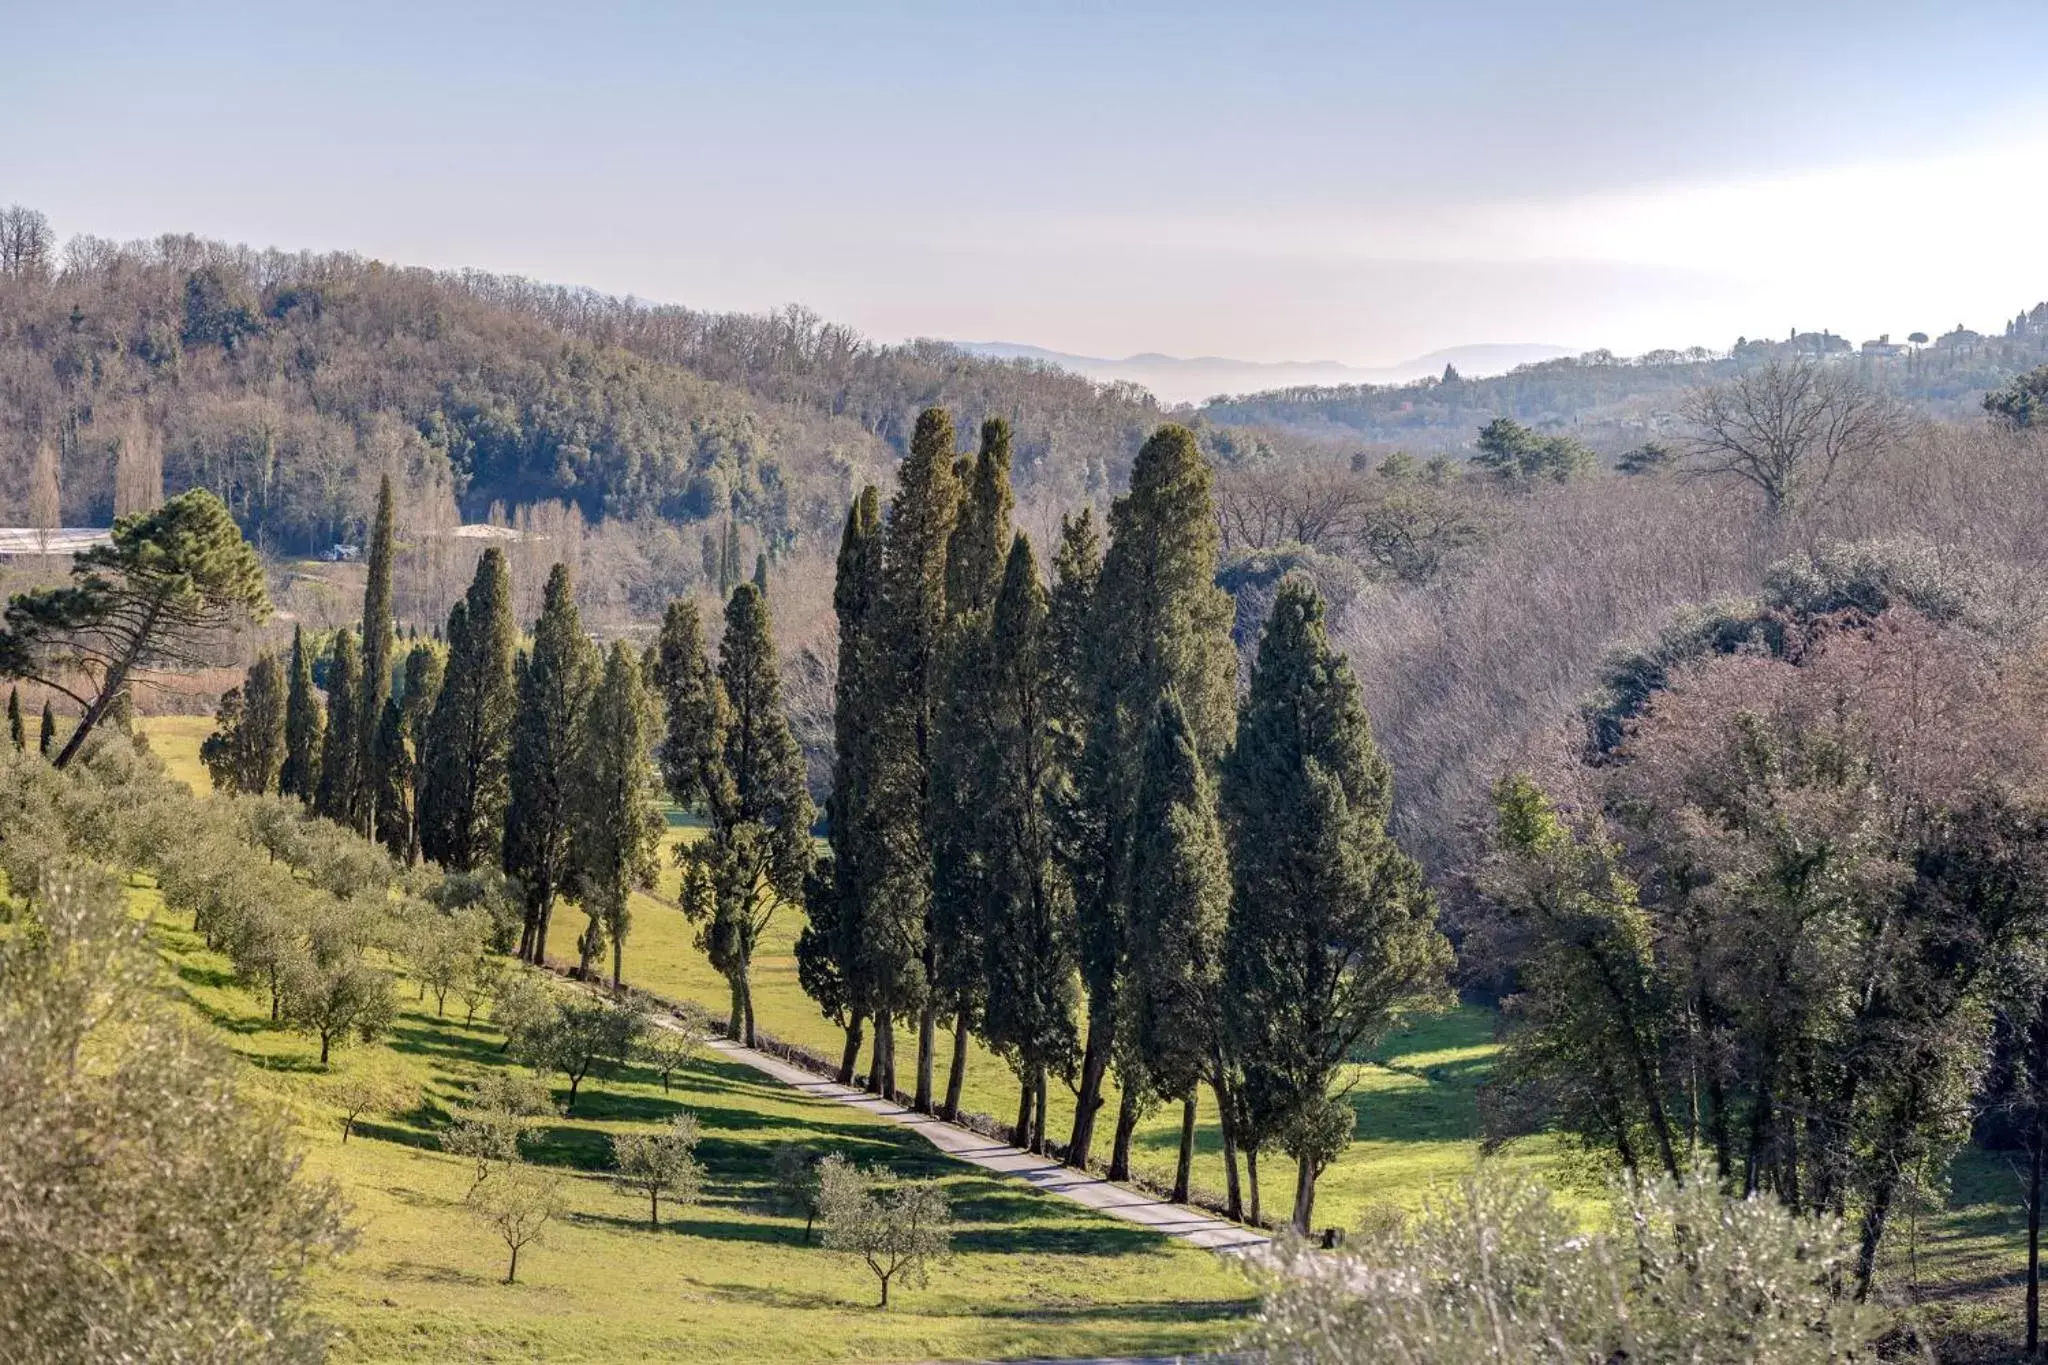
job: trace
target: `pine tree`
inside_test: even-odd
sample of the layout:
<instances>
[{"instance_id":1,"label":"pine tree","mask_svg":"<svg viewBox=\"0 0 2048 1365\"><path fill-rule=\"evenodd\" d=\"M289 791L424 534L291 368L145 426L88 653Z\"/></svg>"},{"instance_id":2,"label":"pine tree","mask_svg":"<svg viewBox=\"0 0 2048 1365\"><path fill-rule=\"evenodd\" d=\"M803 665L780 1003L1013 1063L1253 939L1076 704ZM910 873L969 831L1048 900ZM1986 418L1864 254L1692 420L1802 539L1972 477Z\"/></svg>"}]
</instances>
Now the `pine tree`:
<instances>
[{"instance_id":1,"label":"pine tree","mask_svg":"<svg viewBox=\"0 0 2048 1365\"><path fill-rule=\"evenodd\" d=\"M881 860L874 932L915 959L918 967L877 994L877 1005L895 1014L918 1008L919 1030L915 1108L928 1114L933 1108L933 1055L940 970L932 924L931 779L933 733L942 688L947 611L946 560L958 504L951 416L936 407L920 413L908 455L899 467L899 485L885 533L880 625L881 656L889 673L881 685L884 704L877 715L876 809Z\"/></svg>"},{"instance_id":2,"label":"pine tree","mask_svg":"<svg viewBox=\"0 0 2048 1365\"><path fill-rule=\"evenodd\" d=\"M547 579L542 610L534 626L532 652L520 654L516 672L517 705L510 751L509 798L503 853L504 868L524 889L526 904L519 956L534 963L544 962L548 927L556 895L564 889L571 867L569 843L573 786L580 772L578 748L585 731L580 721L590 700L600 664L596 649L582 630L567 565L557 563Z\"/></svg>"},{"instance_id":3,"label":"pine tree","mask_svg":"<svg viewBox=\"0 0 2048 1365\"><path fill-rule=\"evenodd\" d=\"M570 849L574 862L573 878L590 921L578 947L582 970L588 980L598 953L608 941L612 954L612 984L615 992L622 987L623 949L630 927L631 892L653 886L663 821L649 799L649 754L655 738L651 700L643 684L638 656L624 641L613 643L605 661L602 675L578 717L577 770L571 785ZM572 658L563 660L569 668L578 666Z\"/></svg>"},{"instance_id":4,"label":"pine tree","mask_svg":"<svg viewBox=\"0 0 2048 1365\"><path fill-rule=\"evenodd\" d=\"M40 755L46 758L50 757L57 730L56 721L51 703L47 698L42 711L38 742Z\"/></svg>"},{"instance_id":5,"label":"pine tree","mask_svg":"<svg viewBox=\"0 0 2048 1365\"><path fill-rule=\"evenodd\" d=\"M1010 433L1007 423L993 418L982 425L980 450L968 465L957 518L949 538L946 562L946 619L933 724L928 838L933 860L930 954L935 966L931 986L938 1005L953 1022L953 1050L940 1117L957 1116L971 1034L984 1000L983 919L990 892L976 834L981 815L974 791L976 772L989 747L991 718L988 703L990 610L1001 585L1011 540Z\"/></svg>"},{"instance_id":6,"label":"pine tree","mask_svg":"<svg viewBox=\"0 0 2048 1365\"><path fill-rule=\"evenodd\" d=\"M1441 997L1450 955L1418 866L1396 846L1385 828L1391 801L1391 772L1376 748L1356 682L1325 634L1323 604L1312 587L1294 578L1283 582L1262 637L1232 751L1222 767L1221 803L1230 842L1235 898L1224 950L1224 1028L1254 1104L1298 1164L1293 1224L1306 1233L1319 1172L1348 1145L1354 1119L1348 1106L1332 1103L1328 1094L1345 1061L1385 1032L1401 1013Z\"/></svg>"},{"instance_id":7,"label":"pine tree","mask_svg":"<svg viewBox=\"0 0 2048 1365\"><path fill-rule=\"evenodd\" d=\"M467 596L451 610L447 632L449 648L442 688L428 724L420 816L422 851L449 870L470 871L500 858L508 790L508 756L515 703L513 665L515 637L508 574L502 551L494 546L483 552Z\"/></svg>"},{"instance_id":8,"label":"pine tree","mask_svg":"<svg viewBox=\"0 0 2048 1365\"><path fill-rule=\"evenodd\" d=\"M12 745L17 752L26 752L26 735L24 718L21 707L18 687L10 688L7 713L9 738Z\"/></svg>"},{"instance_id":9,"label":"pine tree","mask_svg":"<svg viewBox=\"0 0 2048 1365\"><path fill-rule=\"evenodd\" d=\"M882 548L879 495L868 485L850 506L837 562L834 595L838 632L838 664L835 685L833 783L826 810L831 856L819 861L804 894L808 922L795 943L800 984L827 1016L847 1031L838 1078L840 1084L852 1084L871 994L866 985L866 958L871 949L863 934L874 880L868 873L875 863L870 824L872 739L870 715L878 700L874 678L878 664L875 631ZM879 1066L871 1069L870 1089L879 1089L885 1080Z\"/></svg>"},{"instance_id":10,"label":"pine tree","mask_svg":"<svg viewBox=\"0 0 2048 1365\"><path fill-rule=\"evenodd\" d=\"M751 973L755 950L780 901L800 898L811 863L810 828L815 812L805 786L803 759L784 712L767 602L750 582L740 584L727 605L716 680L704 669L692 610L675 611L673 648L665 621L663 690L669 701L669 729L662 748L663 775L677 804L703 811L711 826L705 837L679 850L685 871L684 911L700 925L699 942L714 967L727 978L731 994L730 1035L752 1045L756 1038Z\"/></svg>"},{"instance_id":11,"label":"pine tree","mask_svg":"<svg viewBox=\"0 0 2048 1365\"><path fill-rule=\"evenodd\" d=\"M982 1027L991 1045L1010 1061L1020 1080L1020 1103L1013 1143L1044 1152L1047 1073L1069 1077L1078 1043L1072 894L1058 854L1050 802L1063 780L1050 700L1049 604L1028 539L1017 534L991 615L987 746L976 768L977 844L989 897L982 947L987 999Z\"/></svg>"},{"instance_id":12,"label":"pine tree","mask_svg":"<svg viewBox=\"0 0 2048 1365\"><path fill-rule=\"evenodd\" d=\"M304 640L303 628L295 625L286 708L285 757L279 778L280 793L310 803L317 795L319 760L324 735L325 717L314 685L311 659Z\"/></svg>"},{"instance_id":13,"label":"pine tree","mask_svg":"<svg viewBox=\"0 0 2048 1365\"><path fill-rule=\"evenodd\" d=\"M390 697L394 638L392 618L393 496L389 474L382 475L370 540L361 636L362 664L362 701L355 711L359 730L357 791L355 817L363 833L373 834L378 827L377 805L386 783L378 765L380 753L378 742L386 700Z\"/></svg>"},{"instance_id":14,"label":"pine tree","mask_svg":"<svg viewBox=\"0 0 2048 1365\"><path fill-rule=\"evenodd\" d=\"M345 825L350 824L356 804L361 744L357 733L364 721L359 714L362 697L360 658L354 632L345 627L335 631L328 667L327 686L327 720L314 805L315 813Z\"/></svg>"},{"instance_id":15,"label":"pine tree","mask_svg":"<svg viewBox=\"0 0 2048 1365\"><path fill-rule=\"evenodd\" d=\"M1079 695L1087 704L1087 733L1079 758L1067 839L1075 878L1082 970L1089 997L1089 1028L1068 1163L1083 1167L1089 1155L1106 1072L1113 1057L1126 1069L1137 1059L1114 1054L1117 993L1127 963L1132 837L1146 730L1168 692L1178 695L1201 761L1212 765L1231 739L1237 659L1229 635L1235 609L1228 595L1214 585L1220 536L1214 512L1211 474L1191 431L1167 424L1145 443L1134 464L1130 492L1113 504L1109 519L1111 538L1081 640ZM1144 1078L1125 1074L1110 1167L1113 1179L1124 1176Z\"/></svg>"},{"instance_id":16,"label":"pine tree","mask_svg":"<svg viewBox=\"0 0 2048 1365\"><path fill-rule=\"evenodd\" d=\"M1229 911L1230 875L1212 789L1176 695L1170 693L1159 708L1148 740L1135 824L1132 870L1130 978L1125 992L1127 1045L1137 1053L1149 1089L1162 1098L1182 1100L1181 1140L1172 1201L1187 1201L1192 1163L1197 1088L1213 1074L1217 1051L1221 948Z\"/></svg>"}]
</instances>

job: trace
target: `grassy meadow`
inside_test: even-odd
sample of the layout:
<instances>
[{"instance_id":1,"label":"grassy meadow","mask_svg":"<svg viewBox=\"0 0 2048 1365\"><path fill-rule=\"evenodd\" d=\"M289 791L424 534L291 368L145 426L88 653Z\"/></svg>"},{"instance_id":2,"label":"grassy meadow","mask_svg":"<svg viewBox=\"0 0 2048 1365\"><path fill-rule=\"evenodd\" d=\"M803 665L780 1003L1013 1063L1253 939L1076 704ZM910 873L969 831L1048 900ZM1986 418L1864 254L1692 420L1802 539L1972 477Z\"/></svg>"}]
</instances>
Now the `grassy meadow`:
<instances>
[{"instance_id":1,"label":"grassy meadow","mask_svg":"<svg viewBox=\"0 0 2048 1365\"><path fill-rule=\"evenodd\" d=\"M1477 1096L1496 1056L1492 1011L1467 1004L1444 1015L1411 1021L1351 1072L1350 1100L1358 1116L1357 1141L1320 1183L1316 1223L1349 1226L1375 1204L1414 1208L1433 1188L1471 1169L1480 1154ZM1944 1188L1929 1191L1886 1248L1883 1280L1890 1298L1920 1302L1929 1327L1943 1333L1982 1330L2007 1334L2019 1306L2018 1277L2023 1274L2025 1222L2014 1155L1969 1149L1953 1164ZM636 895L624 966L630 982L673 998L696 1000L722 1018L727 1004L726 986L695 945L695 930L673 905L677 874L667 862L658 895ZM801 911L786 906L775 918L754 966L756 1009L761 1028L836 1058L844 1037L799 990L792 951ZM443 1170L439 1188L417 1170L393 1193L394 1174L363 1169L350 1184L366 1211L391 1210L396 1229L371 1233L358 1259L391 1237L394 1267L419 1215L405 1190L454 1189L456 1176ZM150 717L138 722L174 774L207 791L196 749L212 725L204 718ZM1585 1175L1547 1138L1514 1143L1501 1156L1534 1166L1594 1218L1602 1202L1596 1178ZM999 1058L972 1044L965 1096L967 1107L1000 1116L1015 1113L1016 1079ZM1168 1180L1177 1145L1178 1112L1160 1108L1142 1122L1133 1158L1142 1173ZM1105 1340L1210 1341L1229 1335L1199 1321L1173 1326L1127 1322L1104 1328ZM1203 1104L1195 1183L1214 1192L1223 1188L1220 1142L1212 1105ZM875 1340L852 1354L1002 1354L996 1347L945 1344L941 1333L914 1347L908 1337ZM1293 1166L1278 1152L1263 1157L1262 1184L1268 1216L1285 1216L1292 1193ZM365 1272L337 1276L332 1289L351 1322L385 1299L406 1302L396 1290L367 1297ZM452 1212L439 1232L472 1249L482 1287L463 1280L465 1294L489 1295L491 1249ZM811 1104L742 1074L738 1080L767 1103L798 1113ZM1198 1303L1217 1304L1244 1290L1231 1272L1222 1286L1206 1281L1188 1289ZM930 1293L905 1296L905 1310L921 1313L966 1282L951 1274ZM1050 1130L1063 1136L1072 1114L1072 1092L1055 1086ZM559 955L582 927L580 913L565 905L554 928ZM536 1255L536 1284L564 1270L554 1250ZM930 1160L900 1133L877 1135L904 1148L904 1159ZM1084 1220L1112 1242L1147 1236ZM626 1201L599 1192L594 1199L620 1217ZM673 824L669 843L693 836L687 823ZM408 1149L430 1171L446 1160ZM861 1287L849 1278L841 1294L857 1302ZM861 1123L859 1115L830 1114L832 1124ZM950 1037L941 1031L940 1064L950 1055ZM584 1230L580 1225L563 1230L563 1247ZM797 1279L811 1284L819 1271L806 1268ZM1092 1269L1080 1283L1102 1288ZM328 1150L322 1133L315 1165ZM379 1163L405 1159L385 1151ZM281 1047L302 1045L264 1035ZM915 1040L899 1033L899 1049Z\"/></svg>"}]
</instances>

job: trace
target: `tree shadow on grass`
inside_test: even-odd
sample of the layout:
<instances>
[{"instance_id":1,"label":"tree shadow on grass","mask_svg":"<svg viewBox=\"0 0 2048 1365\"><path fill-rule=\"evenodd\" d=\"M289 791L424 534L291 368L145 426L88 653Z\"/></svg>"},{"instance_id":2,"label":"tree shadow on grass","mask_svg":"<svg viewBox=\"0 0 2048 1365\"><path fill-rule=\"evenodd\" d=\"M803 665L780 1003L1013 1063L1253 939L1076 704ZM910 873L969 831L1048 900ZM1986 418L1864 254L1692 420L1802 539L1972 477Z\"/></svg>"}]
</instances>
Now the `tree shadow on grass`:
<instances>
[{"instance_id":1,"label":"tree shadow on grass","mask_svg":"<svg viewBox=\"0 0 2048 1365\"><path fill-rule=\"evenodd\" d=\"M442 1131L409 1126L399 1123L360 1118L354 1123L354 1135L349 1142L368 1140L386 1142L423 1151L443 1152ZM339 1128L340 1124L336 1119L334 1127Z\"/></svg>"},{"instance_id":2,"label":"tree shadow on grass","mask_svg":"<svg viewBox=\"0 0 2048 1365\"><path fill-rule=\"evenodd\" d=\"M862 1305L843 1297L818 1291L803 1291L771 1286L733 1284L706 1281L686 1276L680 1277L683 1283L716 1298L747 1303L775 1309L806 1310L823 1308L838 1310Z\"/></svg>"},{"instance_id":3,"label":"tree shadow on grass","mask_svg":"<svg viewBox=\"0 0 2048 1365\"><path fill-rule=\"evenodd\" d=\"M224 989L235 984L234 974L230 970L187 961L178 961L175 966L176 974L182 981L193 986L216 989Z\"/></svg>"},{"instance_id":4,"label":"tree shadow on grass","mask_svg":"<svg viewBox=\"0 0 2048 1365\"><path fill-rule=\"evenodd\" d=\"M401 1023L389 1031L387 1038L389 1046L395 1051L409 1055L459 1058L476 1065L506 1065L511 1063L510 1056L499 1051L494 1041L486 1035L461 1036L452 1034L450 1029Z\"/></svg>"}]
</instances>

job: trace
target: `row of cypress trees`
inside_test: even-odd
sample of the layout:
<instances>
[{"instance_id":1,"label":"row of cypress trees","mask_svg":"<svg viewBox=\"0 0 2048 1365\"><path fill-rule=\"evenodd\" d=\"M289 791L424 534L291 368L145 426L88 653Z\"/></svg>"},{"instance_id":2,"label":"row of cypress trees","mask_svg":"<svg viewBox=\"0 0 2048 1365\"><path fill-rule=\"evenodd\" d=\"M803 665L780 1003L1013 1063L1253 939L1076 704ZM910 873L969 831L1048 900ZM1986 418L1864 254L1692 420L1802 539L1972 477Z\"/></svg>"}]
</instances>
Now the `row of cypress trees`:
<instances>
[{"instance_id":1,"label":"row of cypress trees","mask_svg":"<svg viewBox=\"0 0 2048 1365\"><path fill-rule=\"evenodd\" d=\"M951 1117L958 1109L971 1033L1007 1059L1021 1081L1015 1141L1044 1152L1048 1077L1074 1085L1078 1107L1063 1159L1086 1165L1113 1074L1119 1096L1108 1172L1127 1177L1132 1135L1148 1103L1181 1102L1182 1139L1175 1197L1187 1197L1198 1086L1210 1084L1220 1104L1231 1212L1243 1217L1237 1158L1243 1154L1258 1218L1257 1153L1277 1145L1297 1160L1294 1220L1306 1229L1317 1175L1351 1138L1353 1111L1331 1097L1349 1058L1402 1011L1441 992L1449 954L1418 870L1385 833L1391 785L1346 663L1328 643L1316 590L1299 580L1283 585L1240 704L1230 598L1215 585L1219 539L1208 468L1191 431L1166 425L1139 452L1128 493L1112 505L1106 550L1089 512L1064 518L1048 587L1029 539L1011 529L1010 432L1001 420L985 422L976 454L956 457L950 415L935 408L920 415L886 520L873 487L854 500L842 537L835 588L840 643L829 854L810 873L797 965L804 989L847 1031L839 1078L851 1083L866 1041L870 1090L897 1093L896 1029L915 1025L914 1108ZM943 1019L955 1038L942 1097L937 1094L936 1034Z\"/></svg>"},{"instance_id":2,"label":"row of cypress trees","mask_svg":"<svg viewBox=\"0 0 2048 1365\"><path fill-rule=\"evenodd\" d=\"M25 752L27 745L26 725L18 687L10 688L7 712L9 741L17 751ZM51 755L57 730L55 715L51 702L46 698L41 716L38 735L38 752L46 758Z\"/></svg>"}]
</instances>

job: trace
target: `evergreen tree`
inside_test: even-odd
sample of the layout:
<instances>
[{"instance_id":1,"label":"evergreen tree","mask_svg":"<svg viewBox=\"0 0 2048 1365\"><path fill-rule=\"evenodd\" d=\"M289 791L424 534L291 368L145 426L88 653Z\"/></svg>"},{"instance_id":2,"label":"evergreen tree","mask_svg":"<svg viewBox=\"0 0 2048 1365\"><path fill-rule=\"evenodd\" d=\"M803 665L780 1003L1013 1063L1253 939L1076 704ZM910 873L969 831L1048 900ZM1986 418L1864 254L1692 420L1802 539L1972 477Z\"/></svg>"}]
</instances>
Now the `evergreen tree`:
<instances>
[{"instance_id":1,"label":"evergreen tree","mask_svg":"<svg viewBox=\"0 0 2048 1365\"><path fill-rule=\"evenodd\" d=\"M946 558L957 510L953 423L945 410L933 408L920 413L908 454L899 467L899 487L885 532L880 621L881 658L887 671L877 718L876 810L880 856L874 934L913 958L920 971L906 972L877 996L877 1005L896 1015L914 1007L920 1012L915 1108L928 1114L933 1108L933 1056L940 967L932 924L931 784L935 720L944 681L943 661L947 619Z\"/></svg>"},{"instance_id":2,"label":"evergreen tree","mask_svg":"<svg viewBox=\"0 0 2048 1365\"><path fill-rule=\"evenodd\" d=\"M541 613L534 626L532 652L520 654L516 671L517 705L510 752L509 791L503 858L505 872L518 879L525 892L525 916L519 952L523 960L544 962L547 931L556 895L565 888L571 866L569 844L573 787L580 773L578 747L585 732L581 720L596 684L599 661L595 648L582 631L567 565L557 563L547 579Z\"/></svg>"},{"instance_id":3,"label":"evergreen tree","mask_svg":"<svg viewBox=\"0 0 2048 1365\"><path fill-rule=\"evenodd\" d=\"M752 582L765 599L768 592L768 556L764 553L757 553Z\"/></svg>"},{"instance_id":4,"label":"evergreen tree","mask_svg":"<svg viewBox=\"0 0 2048 1365\"><path fill-rule=\"evenodd\" d=\"M421 841L424 854L450 870L471 871L500 856L508 791L508 756L515 703L513 665L515 637L508 574L502 550L492 547L483 552L466 598L450 612L447 634L449 650L441 691L429 721L420 807Z\"/></svg>"},{"instance_id":5,"label":"evergreen tree","mask_svg":"<svg viewBox=\"0 0 2048 1365\"><path fill-rule=\"evenodd\" d=\"M742 583L728 602L717 677L705 667L693 609L677 603L664 625L662 686L669 705L668 729L661 752L664 779L677 804L702 811L711 826L705 837L678 850L685 871L684 910L700 927L699 942L713 966L727 978L731 994L730 1035L752 1045L756 1035L750 971L756 947L779 902L802 896L810 866L810 827L815 813L805 787L802 757L784 712L767 604L751 583Z\"/></svg>"},{"instance_id":6,"label":"evergreen tree","mask_svg":"<svg viewBox=\"0 0 2048 1365\"><path fill-rule=\"evenodd\" d=\"M400 693L386 702L385 716L379 718L382 791L378 806L379 836L391 851L410 865L417 863L421 855L419 809L426 759L423 749L426 732L443 681L443 659L439 650L424 642L413 644L405 659Z\"/></svg>"},{"instance_id":7,"label":"evergreen tree","mask_svg":"<svg viewBox=\"0 0 2048 1365\"><path fill-rule=\"evenodd\" d=\"M578 947L586 980L605 942L611 945L613 990L622 987L623 947L630 928L629 908L632 891L653 886L663 821L649 799L649 754L654 742L654 718L636 654L624 641L614 642L605 660L603 673L575 721L582 733L576 747L578 766L570 791L572 874L590 921ZM579 667L572 655L561 661L567 668ZM568 596L565 573L561 593Z\"/></svg>"},{"instance_id":8,"label":"evergreen tree","mask_svg":"<svg viewBox=\"0 0 2048 1365\"><path fill-rule=\"evenodd\" d=\"M355 713L359 730L357 791L355 817L363 833L373 834L378 827L377 805L385 783L378 766L381 723L386 700L390 697L394 638L392 619L393 496L390 476L382 475L368 550L368 564L361 633L362 669L362 700Z\"/></svg>"},{"instance_id":9,"label":"evergreen tree","mask_svg":"<svg viewBox=\"0 0 2048 1365\"><path fill-rule=\"evenodd\" d=\"M1201 762L1212 765L1231 738L1237 659L1229 636L1235 607L1215 582L1220 534L1214 513L1211 474L1192 431L1168 424L1147 441L1134 463L1130 492L1113 504L1109 519L1111 538L1082 635L1078 687L1089 708L1067 838L1075 878L1082 972L1089 996L1089 1028L1068 1163L1085 1166L1115 1040L1118 990L1127 963L1132 839L1146 732L1168 692L1178 695ZM1130 1138L1137 1120L1143 1076L1125 1075L1110 1168L1115 1179L1127 1173ZM1127 1069L1137 1060L1127 1054L1114 1059Z\"/></svg>"},{"instance_id":10,"label":"evergreen tree","mask_svg":"<svg viewBox=\"0 0 2048 1365\"><path fill-rule=\"evenodd\" d=\"M837 1080L852 1084L871 994L864 983L869 947L864 932L876 858L870 833L872 712L878 702L875 680L878 644L874 641L882 549L879 495L868 485L850 506L837 562L834 602L838 631L838 664L835 685L833 782L826 812L831 854L817 865L804 893L808 922L795 943L799 979L808 995L848 1033ZM879 1089L886 1078L880 1065L870 1071L870 1089Z\"/></svg>"},{"instance_id":11,"label":"evergreen tree","mask_svg":"<svg viewBox=\"0 0 2048 1365\"><path fill-rule=\"evenodd\" d=\"M1215 1024L1219 1007L1220 961L1230 899L1229 869L1211 785L1176 696L1170 693L1158 709L1148 742L1137 810L1132 863L1130 979L1126 990L1128 1045L1139 1058L1147 1085L1158 1097L1182 1100L1181 1140L1172 1201L1186 1202L1191 1172L1198 1085L1212 1076L1220 1039Z\"/></svg>"},{"instance_id":12,"label":"evergreen tree","mask_svg":"<svg viewBox=\"0 0 2048 1365\"><path fill-rule=\"evenodd\" d=\"M1322 602L1312 587L1292 578L1283 582L1262 637L1233 749L1222 767L1221 802L1230 841L1235 898L1224 951L1225 1029L1250 1094L1298 1165L1293 1224L1307 1232L1318 1174L1348 1145L1355 1120L1348 1106L1331 1102L1328 1093L1345 1061L1385 1032L1402 1012L1439 998L1451 956L1419 869L1385 831L1391 800L1391 771L1374 744L1360 694L1345 659L1328 644Z\"/></svg>"},{"instance_id":13,"label":"evergreen tree","mask_svg":"<svg viewBox=\"0 0 2048 1365\"><path fill-rule=\"evenodd\" d=\"M361 745L357 732L364 722L359 713L362 697L360 657L354 632L346 627L335 631L329 660L327 682L327 720L314 805L316 813L340 824L350 824L357 799Z\"/></svg>"},{"instance_id":14,"label":"evergreen tree","mask_svg":"<svg viewBox=\"0 0 2048 1365\"><path fill-rule=\"evenodd\" d=\"M216 710L214 731L200 744L199 756L208 773L215 790L230 793L237 791L239 735L243 713L242 689L238 686L226 689L222 694Z\"/></svg>"},{"instance_id":15,"label":"evergreen tree","mask_svg":"<svg viewBox=\"0 0 2048 1365\"><path fill-rule=\"evenodd\" d=\"M286 708L285 757L279 778L279 787L282 794L310 803L317 795L319 758L323 742L325 719L314 685L311 659L305 644L303 628L295 625Z\"/></svg>"},{"instance_id":16,"label":"evergreen tree","mask_svg":"<svg viewBox=\"0 0 2048 1365\"><path fill-rule=\"evenodd\" d=\"M218 791L261 794L274 790L284 758L284 732L286 693L283 671L275 655L265 652L247 671L243 684L224 693L216 717L216 729L201 746L201 756Z\"/></svg>"},{"instance_id":17,"label":"evergreen tree","mask_svg":"<svg viewBox=\"0 0 2048 1365\"><path fill-rule=\"evenodd\" d=\"M992 614L987 682L989 723L986 747L976 768L977 844L989 897L982 945L986 992L983 1029L993 1048L1008 1059L1020 1078L1020 1105L1012 1141L1035 1152L1044 1152L1047 1073L1070 1076L1078 1041L1072 894L1057 852L1050 803L1063 779L1050 702L1049 605L1028 537L1016 535Z\"/></svg>"},{"instance_id":18,"label":"evergreen tree","mask_svg":"<svg viewBox=\"0 0 2048 1365\"><path fill-rule=\"evenodd\" d=\"M57 729L52 703L46 698L42 713L38 740L39 754L46 758L50 757Z\"/></svg>"},{"instance_id":19,"label":"evergreen tree","mask_svg":"<svg viewBox=\"0 0 2048 1365\"><path fill-rule=\"evenodd\" d=\"M26 752L26 735L24 718L21 707L18 687L10 688L8 707L8 728L10 741L17 752Z\"/></svg>"},{"instance_id":20,"label":"evergreen tree","mask_svg":"<svg viewBox=\"0 0 2048 1365\"><path fill-rule=\"evenodd\" d=\"M969 1035L979 1016L985 993L983 922L989 895L985 862L976 840L981 814L975 791L976 774L990 747L989 658L990 609L1001 586L1011 539L1010 432L1007 423L993 418L982 425L980 448L968 468L946 556L946 626L942 646L939 692L934 709L928 837L933 859L930 953L935 969L931 984L938 1005L953 1022L953 1051L940 1116L956 1117L964 1080Z\"/></svg>"},{"instance_id":21,"label":"evergreen tree","mask_svg":"<svg viewBox=\"0 0 2048 1365\"><path fill-rule=\"evenodd\" d=\"M721 600L729 599L731 593L742 577L740 533L737 524L728 516L724 525L720 549L718 572L719 591Z\"/></svg>"}]
</instances>

